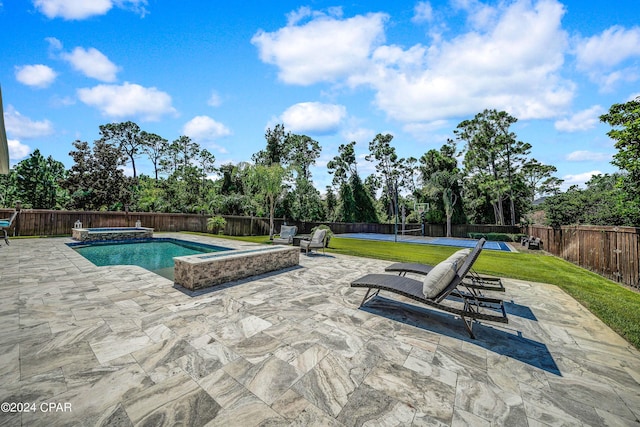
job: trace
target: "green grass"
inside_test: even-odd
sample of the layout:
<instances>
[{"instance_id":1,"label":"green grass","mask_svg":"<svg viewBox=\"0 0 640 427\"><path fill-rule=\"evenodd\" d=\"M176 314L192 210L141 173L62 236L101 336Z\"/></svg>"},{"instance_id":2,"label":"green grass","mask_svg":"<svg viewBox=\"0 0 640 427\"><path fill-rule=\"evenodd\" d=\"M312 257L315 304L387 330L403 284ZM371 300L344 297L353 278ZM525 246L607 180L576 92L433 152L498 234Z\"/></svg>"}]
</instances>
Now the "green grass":
<instances>
[{"instance_id":1,"label":"green grass","mask_svg":"<svg viewBox=\"0 0 640 427\"><path fill-rule=\"evenodd\" d=\"M478 272L507 278L521 279L531 282L538 282L556 285L574 298L634 346L640 350L640 294L623 286L554 256L547 255L543 253L513 253L484 250L473 268ZM393 261L416 262L433 265L445 259L460 248L402 243L349 239L333 237L327 252ZM215 236L219 237L258 243L269 243L268 236L237 237L223 236Z\"/></svg>"}]
</instances>

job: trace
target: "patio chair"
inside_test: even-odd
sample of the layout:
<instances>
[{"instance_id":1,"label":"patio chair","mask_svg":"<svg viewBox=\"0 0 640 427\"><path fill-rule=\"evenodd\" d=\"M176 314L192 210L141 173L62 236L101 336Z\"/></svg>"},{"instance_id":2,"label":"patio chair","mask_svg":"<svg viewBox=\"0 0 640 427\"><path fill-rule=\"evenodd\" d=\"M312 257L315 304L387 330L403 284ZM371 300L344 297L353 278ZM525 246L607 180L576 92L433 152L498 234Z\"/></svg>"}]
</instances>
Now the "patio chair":
<instances>
[{"instance_id":1,"label":"patio chair","mask_svg":"<svg viewBox=\"0 0 640 427\"><path fill-rule=\"evenodd\" d=\"M471 265L469 270L463 279L463 283L471 290L484 290L504 292L505 288L500 278L480 275L473 270ZM419 275L426 275L435 267L430 265L418 263L395 263L385 268L386 272L397 272L403 277L407 273L411 273ZM452 261L456 259L464 259L463 255L470 256L475 261L481 252L486 241L486 238L481 238L477 243L473 250L465 249L458 251L449 257L448 260ZM461 262L459 264L461 267L465 264Z\"/></svg>"},{"instance_id":2,"label":"patio chair","mask_svg":"<svg viewBox=\"0 0 640 427\"><path fill-rule=\"evenodd\" d=\"M0 219L0 228L3 232L6 245L9 245L8 230L12 227L15 220L19 213L19 211L15 210L12 214L10 218Z\"/></svg>"},{"instance_id":3,"label":"patio chair","mask_svg":"<svg viewBox=\"0 0 640 427\"><path fill-rule=\"evenodd\" d=\"M322 249L324 254L325 249L325 245L326 229L316 229L310 240L301 240L300 245L301 249L305 249L308 256L310 250L317 249Z\"/></svg>"},{"instance_id":4,"label":"patio chair","mask_svg":"<svg viewBox=\"0 0 640 427\"><path fill-rule=\"evenodd\" d=\"M405 296L428 306L460 316L471 338L476 339L472 329L474 320L483 320L501 323L509 323L503 301L499 299L480 296L470 290L462 281L475 261L474 257L470 254L464 262L462 267L458 268L458 263L446 260L433 267L423 281L418 280L399 275L381 274L368 274L350 283L352 287L368 288L360 305L361 307L378 295L381 290Z\"/></svg>"},{"instance_id":5,"label":"patio chair","mask_svg":"<svg viewBox=\"0 0 640 427\"><path fill-rule=\"evenodd\" d=\"M279 237L273 239L272 244L283 244L288 245L293 244L293 238L297 232L297 226L290 226L282 225L280 232Z\"/></svg>"}]
</instances>

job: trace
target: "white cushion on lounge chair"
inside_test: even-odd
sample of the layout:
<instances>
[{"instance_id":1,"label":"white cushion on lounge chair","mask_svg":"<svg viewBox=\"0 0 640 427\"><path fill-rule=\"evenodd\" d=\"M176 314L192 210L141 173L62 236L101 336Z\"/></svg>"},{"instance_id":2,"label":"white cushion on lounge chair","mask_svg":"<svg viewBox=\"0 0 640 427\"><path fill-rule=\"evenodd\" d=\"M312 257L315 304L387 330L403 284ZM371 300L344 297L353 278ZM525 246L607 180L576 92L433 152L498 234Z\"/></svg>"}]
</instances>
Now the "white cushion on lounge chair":
<instances>
[{"instance_id":1,"label":"white cushion on lounge chair","mask_svg":"<svg viewBox=\"0 0 640 427\"><path fill-rule=\"evenodd\" d=\"M463 249L459 250L446 259L448 260L446 261L456 262L458 267L462 265L471 252L471 248L465 248L467 249Z\"/></svg>"},{"instance_id":2,"label":"white cushion on lounge chair","mask_svg":"<svg viewBox=\"0 0 640 427\"><path fill-rule=\"evenodd\" d=\"M452 262L448 260L445 260L436 265L427 275L423 281L423 291L425 298L432 299L441 293L451 282L455 276L457 271L457 262Z\"/></svg>"}]
</instances>

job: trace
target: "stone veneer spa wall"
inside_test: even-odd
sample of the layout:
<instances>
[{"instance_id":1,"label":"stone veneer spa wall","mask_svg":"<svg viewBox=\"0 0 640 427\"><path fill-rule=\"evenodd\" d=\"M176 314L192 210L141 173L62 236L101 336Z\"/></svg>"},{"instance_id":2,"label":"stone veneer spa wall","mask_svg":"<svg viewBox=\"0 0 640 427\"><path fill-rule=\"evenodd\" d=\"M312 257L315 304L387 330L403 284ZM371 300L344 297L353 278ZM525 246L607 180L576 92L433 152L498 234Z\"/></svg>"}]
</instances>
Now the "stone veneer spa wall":
<instances>
[{"instance_id":1,"label":"stone veneer spa wall","mask_svg":"<svg viewBox=\"0 0 640 427\"><path fill-rule=\"evenodd\" d=\"M265 273L299 265L300 247L279 246L277 247L264 247L253 249L233 251L227 251L213 254L195 255L175 258L174 283L190 290L197 290Z\"/></svg>"}]
</instances>

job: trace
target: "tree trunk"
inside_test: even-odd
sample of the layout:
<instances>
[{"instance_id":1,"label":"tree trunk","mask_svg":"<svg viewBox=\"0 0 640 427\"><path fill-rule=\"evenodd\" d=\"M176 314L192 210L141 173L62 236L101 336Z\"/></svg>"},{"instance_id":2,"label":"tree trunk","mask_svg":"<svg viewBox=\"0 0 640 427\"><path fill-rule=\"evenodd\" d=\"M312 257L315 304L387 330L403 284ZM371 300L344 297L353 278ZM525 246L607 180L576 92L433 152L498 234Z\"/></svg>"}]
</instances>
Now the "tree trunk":
<instances>
[{"instance_id":1,"label":"tree trunk","mask_svg":"<svg viewBox=\"0 0 640 427\"><path fill-rule=\"evenodd\" d=\"M270 212L270 235L268 239L273 240L275 226L274 225L275 205L275 200L274 196L269 198Z\"/></svg>"},{"instance_id":2,"label":"tree trunk","mask_svg":"<svg viewBox=\"0 0 640 427\"><path fill-rule=\"evenodd\" d=\"M511 195L510 198L510 205L511 217L511 221L510 221L512 226L515 226L516 222L515 215L515 204L513 199L513 195Z\"/></svg>"},{"instance_id":3,"label":"tree trunk","mask_svg":"<svg viewBox=\"0 0 640 427\"><path fill-rule=\"evenodd\" d=\"M133 176L134 180L135 180L137 176L136 173L136 169L134 157L132 154L130 157L132 165L133 172Z\"/></svg>"}]
</instances>

